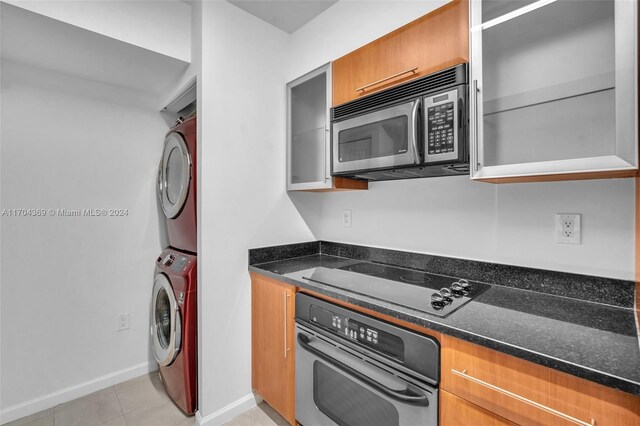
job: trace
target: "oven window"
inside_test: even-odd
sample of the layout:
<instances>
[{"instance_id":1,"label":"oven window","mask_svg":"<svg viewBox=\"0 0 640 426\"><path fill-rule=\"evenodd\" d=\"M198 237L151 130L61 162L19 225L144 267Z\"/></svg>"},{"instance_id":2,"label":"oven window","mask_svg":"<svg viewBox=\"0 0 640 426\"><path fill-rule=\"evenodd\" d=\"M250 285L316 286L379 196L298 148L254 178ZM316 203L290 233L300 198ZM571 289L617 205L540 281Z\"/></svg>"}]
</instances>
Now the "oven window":
<instances>
[{"instance_id":1,"label":"oven window","mask_svg":"<svg viewBox=\"0 0 640 426\"><path fill-rule=\"evenodd\" d=\"M399 414L396 408L392 403L369 390L342 373L338 372L319 361L314 361L313 373L314 400L318 409L338 424L347 426L370 425L381 425L390 426L399 425Z\"/></svg>"},{"instance_id":2,"label":"oven window","mask_svg":"<svg viewBox=\"0 0 640 426\"><path fill-rule=\"evenodd\" d=\"M338 147L338 158L341 163L395 155L406 153L408 150L409 139L408 138L408 117L404 115L388 119L367 124L357 127L347 129L339 132L338 135L339 142Z\"/></svg>"}]
</instances>

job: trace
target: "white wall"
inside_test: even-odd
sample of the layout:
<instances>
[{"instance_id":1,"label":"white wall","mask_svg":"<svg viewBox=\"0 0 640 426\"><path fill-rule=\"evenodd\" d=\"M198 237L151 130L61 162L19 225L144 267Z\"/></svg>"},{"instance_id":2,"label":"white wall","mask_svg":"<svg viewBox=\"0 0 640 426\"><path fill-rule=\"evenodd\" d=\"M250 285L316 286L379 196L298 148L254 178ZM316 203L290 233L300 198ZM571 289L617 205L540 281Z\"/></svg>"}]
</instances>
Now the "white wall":
<instances>
[{"instance_id":1,"label":"white wall","mask_svg":"<svg viewBox=\"0 0 640 426\"><path fill-rule=\"evenodd\" d=\"M160 251L157 208L154 185L166 124L152 107L155 102L117 87L86 81L45 70L3 61L1 71L1 187L2 209L21 208L67 209L98 208L128 209L128 217L1 217L1 277L1 392L2 422L46 408L140 374L155 368L149 342L149 318L154 262ZM117 332L117 315L131 313L130 330Z\"/></svg>"},{"instance_id":2,"label":"white wall","mask_svg":"<svg viewBox=\"0 0 640 426\"><path fill-rule=\"evenodd\" d=\"M191 58L191 8L189 4L176 0L134 1L108 0L79 1L73 0L2 0L5 2L106 36L188 62Z\"/></svg>"},{"instance_id":3,"label":"white wall","mask_svg":"<svg viewBox=\"0 0 640 426\"><path fill-rule=\"evenodd\" d=\"M155 30L165 31L170 21L179 28L173 33L179 42L182 33L196 32L196 43L181 44L180 49L196 50L199 58L199 20L192 29L189 5L179 2L99 2L85 9L74 2L17 2L19 6L99 32L88 24L101 23L108 39L62 23L46 27L53 39L73 27L76 34L101 41L117 50L100 49L92 59L103 67L137 71L152 62L162 63L162 68L146 79L159 81L166 92L131 86L131 80L82 78L91 65L79 62L65 70L41 57L11 54L24 39L17 35L14 26L38 22L19 9L3 5L3 32L1 79L1 208L126 208L127 217L2 217L1 275L0 421L4 423L156 369L149 338L151 291L155 261L163 247L154 185L168 118L159 114L159 97L170 101L183 84L198 74L199 60L179 76L185 62L132 46L137 43L144 46L144 39L153 40ZM118 314L131 313L131 329L116 332ZM140 40L107 31L135 27ZM141 54L126 56L137 49Z\"/></svg>"},{"instance_id":4,"label":"white wall","mask_svg":"<svg viewBox=\"0 0 640 426\"><path fill-rule=\"evenodd\" d=\"M373 183L367 192L317 193L288 193L317 239L322 239L503 263L628 279L633 279L634 182L630 179L553 183L497 185L472 182L464 176L406 181ZM413 1L379 2L341 1L291 36L290 61L286 80L291 80L331 60L335 59L444 3L440 1ZM554 215L558 212L582 213L583 243L578 246L554 243ZM341 209L352 209L353 225L350 229L341 227Z\"/></svg>"},{"instance_id":5,"label":"white wall","mask_svg":"<svg viewBox=\"0 0 640 426\"><path fill-rule=\"evenodd\" d=\"M201 210L199 214L201 236L199 252L200 276L200 380L199 415L203 423L218 424L252 403L250 353L250 283L248 271L247 250L252 247L312 240L313 236L285 193L285 63L287 59L287 34L224 1L202 3L203 50L201 84L200 187Z\"/></svg>"},{"instance_id":6,"label":"white wall","mask_svg":"<svg viewBox=\"0 0 640 426\"><path fill-rule=\"evenodd\" d=\"M551 184L517 184L496 186L491 184L471 182L463 176L406 181L371 183L369 190L356 193L314 194L290 194L292 199L316 237L320 239L494 262L626 279L633 279L634 183L632 179L566 182ZM582 245L577 246L554 243L554 219L557 212L582 213ZM352 228L346 228L340 224L342 209L352 209Z\"/></svg>"},{"instance_id":7,"label":"white wall","mask_svg":"<svg viewBox=\"0 0 640 426\"><path fill-rule=\"evenodd\" d=\"M334 60L382 36L447 3L448 0L341 0L328 9L290 36L289 45L290 59L287 71L287 81L290 81L326 63Z\"/></svg>"}]
</instances>

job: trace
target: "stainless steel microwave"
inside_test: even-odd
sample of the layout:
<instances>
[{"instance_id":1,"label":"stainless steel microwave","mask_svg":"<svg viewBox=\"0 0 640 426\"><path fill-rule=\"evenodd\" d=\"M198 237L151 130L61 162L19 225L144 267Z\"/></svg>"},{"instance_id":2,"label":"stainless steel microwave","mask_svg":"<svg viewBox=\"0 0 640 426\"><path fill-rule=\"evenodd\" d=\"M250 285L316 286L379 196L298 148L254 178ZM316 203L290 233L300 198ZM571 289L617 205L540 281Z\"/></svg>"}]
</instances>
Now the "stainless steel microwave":
<instances>
[{"instance_id":1,"label":"stainless steel microwave","mask_svg":"<svg viewBox=\"0 0 640 426\"><path fill-rule=\"evenodd\" d=\"M335 107L331 109L332 175L345 176L369 180L385 180L469 174L468 122L468 73L466 64L462 64Z\"/></svg>"}]
</instances>

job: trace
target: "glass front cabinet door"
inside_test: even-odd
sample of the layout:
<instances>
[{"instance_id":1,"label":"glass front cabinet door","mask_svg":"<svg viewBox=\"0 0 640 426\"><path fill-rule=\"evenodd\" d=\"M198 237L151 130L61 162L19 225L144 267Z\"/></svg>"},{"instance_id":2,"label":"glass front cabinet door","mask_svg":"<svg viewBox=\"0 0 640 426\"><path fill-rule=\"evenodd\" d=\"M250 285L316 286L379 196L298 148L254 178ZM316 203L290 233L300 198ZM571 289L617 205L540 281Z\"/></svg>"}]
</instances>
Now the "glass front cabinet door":
<instances>
[{"instance_id":1,"label":"glass front cabinet door","mask_svg":"<svg viewBox=\"0 0 640 426\"><path fill-rule=\"evenodd\" d=\"M331 72L330 63L319 68L287 84L287 190L319 190L332 188L330 161L329 109L331 104Z\"/></svg>"},{"instance_id":2,"label":"glass front cabinet door","mask_svg":"<svg viewBox=\"0 0 640 426\"><path fill-rule=\"evenodd\" d=\"M499 182L633 176L638 169L637 46L638 3L634 0L471 0L470 5L471 44L470 124L471 144L471 174L473 179Z\"/></svg>"}]
</instances>

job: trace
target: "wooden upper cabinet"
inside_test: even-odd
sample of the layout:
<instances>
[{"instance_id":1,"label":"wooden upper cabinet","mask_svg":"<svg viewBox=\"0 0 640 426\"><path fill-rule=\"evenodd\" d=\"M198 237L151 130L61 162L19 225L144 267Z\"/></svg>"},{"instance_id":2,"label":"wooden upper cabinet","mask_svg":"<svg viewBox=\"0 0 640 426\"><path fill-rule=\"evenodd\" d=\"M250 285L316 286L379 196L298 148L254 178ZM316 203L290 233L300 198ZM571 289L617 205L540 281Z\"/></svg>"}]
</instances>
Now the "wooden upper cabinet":
<instances>
[{"instance_id":1,"label":"wooden upper cabinet","mask_svg":"<svg viewBox=\"0 0 640 426\"><path fill-rule=\"evenodd\" d=\"M625 0L532 2L528 1L472 0L470 11L470 164L472 179L494 183L530 182L631 177L638 174L638 114L637 103L638 85L637 62L638 28L638 2Z\"/></svg>"},{"instance_id":2,"label":"wooden upper cabinet","mask_svg":"<svg viewBox=\"0 0 640 426\"><path fill-rule=\"evenodd\" d=\"M319 192L349 190L368 190L368 181L331 176L331 142L330 133L329 110L331 103L331 64L327 64L287 84L287 191L308 191Z\"/></svg>"},{"instance_id":3,"label":"wooden upper cabinet","mask_svg":"<svg viewBox=\"0 0 640 426\"><path fill-rule=\"evenodd\" d=\"M257 274L252 274L252 387L263 399L292 425L295 425L295 361L294 333L295 287Z\"/></svg>"},{"instance_id":4,"label":"wooden upper cabinet","mask_svg":"<svg viewBox=\"0 0 640 426\"><path fill-rule=\"evenodd\" d=\"M453 0L453 1L406 25L342 57L333 62L333 107L371 93L462 63L469 62L469 6L467 0Z\"/></svg>"}]
</instances>

